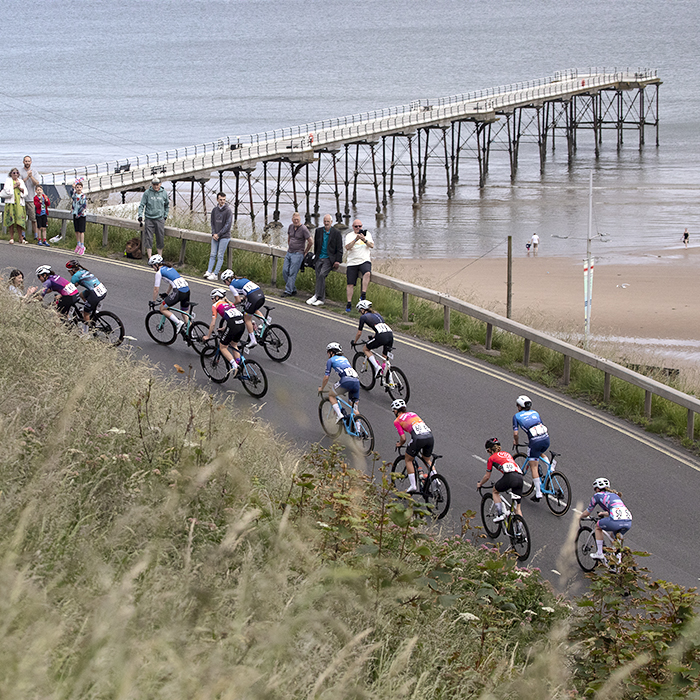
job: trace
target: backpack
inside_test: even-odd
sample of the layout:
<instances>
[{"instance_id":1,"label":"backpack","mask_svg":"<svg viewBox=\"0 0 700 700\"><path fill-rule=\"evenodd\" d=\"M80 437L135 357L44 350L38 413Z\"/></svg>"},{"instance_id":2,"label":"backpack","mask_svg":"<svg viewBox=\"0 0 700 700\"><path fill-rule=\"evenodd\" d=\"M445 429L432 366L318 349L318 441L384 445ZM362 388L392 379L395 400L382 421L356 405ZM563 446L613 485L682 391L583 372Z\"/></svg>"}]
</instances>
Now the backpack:
<instances>
[{"instance_id":1,"label":"backpack","mask_svg":"<svg viewBox=\"0 0 700 700\"><path fill-rule=\"evenodd\" d=\"M141 242L140 238L136 237L127 241L125 251L124 253L125 257L132 259L142 259Z\"/></svg>"}]
</instances>

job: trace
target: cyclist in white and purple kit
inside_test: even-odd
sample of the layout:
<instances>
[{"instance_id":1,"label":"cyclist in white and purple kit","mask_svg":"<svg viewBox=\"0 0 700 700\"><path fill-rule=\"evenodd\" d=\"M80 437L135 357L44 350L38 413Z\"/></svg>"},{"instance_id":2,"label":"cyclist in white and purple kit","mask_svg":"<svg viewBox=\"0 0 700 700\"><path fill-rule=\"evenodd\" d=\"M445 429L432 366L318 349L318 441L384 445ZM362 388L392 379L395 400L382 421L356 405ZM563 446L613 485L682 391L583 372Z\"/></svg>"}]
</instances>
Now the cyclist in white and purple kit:
<instances>
[{"instance_id":1,"label":"cyclist in white and purple kit","mask_svg":"<svg viewBox=\"0 0 700 700\"><path fill-rule=\"evenodd\" d=\"M593 484L595 492L586 510L580 515L580 519L586 518L598 507L608 514L597 522L595 528L595 537L598 552L590 554L591 558L600 560L604 559L603 548L604 537L603 530L617 534L624 535L632 526L632 514L625 505L618 493L610 488L609 479L601 477L596 479Z\"/></svg>"},{"instance_id":2,"label":"cyclist in white and purple kit","mask_svg":"<svg viewBox=\"0 0 700 700\"><path fill-rule=\"evenodd\" d=\"M338 342L330 342L326 348L328 356L324 377L318 391L323 392L329 380L332 370L337 373L339 380L334 386L329 389L329 400L337 417L336 424L344 418L336 395L347 393L355 411L357 411L360 389L359 377L349 361L342 353L342 348Z\"/></svg>"},{"instance_id":3,"label":"cyclist in white and purple kit","mask_svg":"<svg viewBox=\"0 0 700 700\"><path fill-rule=\"evenodd\" d=\"M524 471L531 467L535 493L531 500L538 503L542 498L541 481L539 476L538 459L541 455L545 454L550 445L550 440L546 426L542 422L539 412L532 410L532 401L528 396L522 395L516 399L516 406L518 410L513 417L513 444L516 449L519 443L519 432L521 428L528 438L528 458L524 465Z\"/></svg>"},{"instance_id":4,"label":"cyclist in white and purple kit","mask_svg":"<svg viewBox=\"0 0 700 700\"><path fill-rule=\"evenodd\" d=\"M42 265L36 269L36 274L43 286L37 293L43 298L48 294L54 292L60 295L56 304L57 311L66 317L71 307L78 301L79 295L76 285L62 277L55 274L49 265Z\"/></svg>"},{"instance_id":5,"label":"cyclist in white and purple kit","mask_svg":"<svg viewBox=\"0 0 700 700\"><path fill-rule=\"evenodd\" d=\"M243 277L236 277L230 268L221 273L221 280L229 285L229 289L234 295L234 303L237 304L243 302L243 307L245 323L249 334L248 348L256 347L257 343L254 333L252 315L262 307L265 303L265 296L263 291L255 282Z\"/></svg>"}]
</instances>

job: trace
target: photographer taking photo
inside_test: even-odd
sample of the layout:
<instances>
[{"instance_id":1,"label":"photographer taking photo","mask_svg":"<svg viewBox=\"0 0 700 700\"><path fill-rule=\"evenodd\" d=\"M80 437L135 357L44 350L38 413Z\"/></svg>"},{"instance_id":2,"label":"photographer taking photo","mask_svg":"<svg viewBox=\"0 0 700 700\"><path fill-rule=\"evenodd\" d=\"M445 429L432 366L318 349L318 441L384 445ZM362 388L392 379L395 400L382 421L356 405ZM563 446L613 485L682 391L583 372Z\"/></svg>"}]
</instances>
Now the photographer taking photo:
<instances>
[{"instance_id":1,"label":"photographer taking photo","mask_svg":"<svg viewBox=\"0 0 700 700\"><path fill-rule=\"evenodd\" d=\"M352 300L355 286L359 277L361 277L361 292L360 299L364 301L370 280L371 274L370 250L375 246L371 233L364 229L361 221L357 219L353 221L352 231L345 235L345 248L347 252L347 302L345 312L350 313L352 309Z\"/></svg>"}]
</instances>

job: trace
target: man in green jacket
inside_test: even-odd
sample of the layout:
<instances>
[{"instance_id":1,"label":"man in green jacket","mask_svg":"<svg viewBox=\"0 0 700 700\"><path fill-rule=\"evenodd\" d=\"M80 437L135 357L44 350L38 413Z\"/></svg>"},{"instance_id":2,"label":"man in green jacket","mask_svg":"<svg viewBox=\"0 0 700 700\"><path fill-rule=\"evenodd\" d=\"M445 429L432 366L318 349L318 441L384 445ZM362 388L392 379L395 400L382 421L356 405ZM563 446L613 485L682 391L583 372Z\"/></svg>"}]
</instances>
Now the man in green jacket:
<instances>
[{"instance_id":1,"label":"man in green jacket","mask_svg":"<svg viewBox=\"0 0 700 700\"><path fill-rule=\"evenodd\" d=\"M138 211L138 221L142 225L145 216L144 239L141 248L146 250L147 259L151 257L152 251L153 236L155 232L157 253L162 256L164 244L164 227L169 211L169 201L167 193L162 189L160 179L154 177L151 182L151 186L142 196Z\"/></svg>"}]
</instances>

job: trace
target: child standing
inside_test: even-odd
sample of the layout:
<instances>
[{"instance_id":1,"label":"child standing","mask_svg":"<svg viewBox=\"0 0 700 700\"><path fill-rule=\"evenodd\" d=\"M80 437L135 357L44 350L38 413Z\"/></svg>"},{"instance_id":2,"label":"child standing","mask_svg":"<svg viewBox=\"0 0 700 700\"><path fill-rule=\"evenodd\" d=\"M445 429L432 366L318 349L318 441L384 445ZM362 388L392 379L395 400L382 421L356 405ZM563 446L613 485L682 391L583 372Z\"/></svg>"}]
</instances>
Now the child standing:
<instances>
[{"instance_id":1,"label":"child standing","mask_svg":"<svg viewBox=\"0 0 700 700\"><path fill-rule=\"evenodd\" d=\"M37 245L51 247L47 241L46 237L48 210L50 203L48 196L44 194L43 189L39 184L35 189L34 203L38 233Z\"/></svg>"},{"instance_id":2,"label":"child standing","mask_svg":"<svg viewBox=\"0 0 700 700\"><path fill-rule=\"evenodd\" d=\"M71 194L73 220L77 243L74 253L82 256L85 252L84 238L86 227L86 216L87 200L83 192L82 178L75 181L72 196Z\"/></svg>"}]
</instances>

